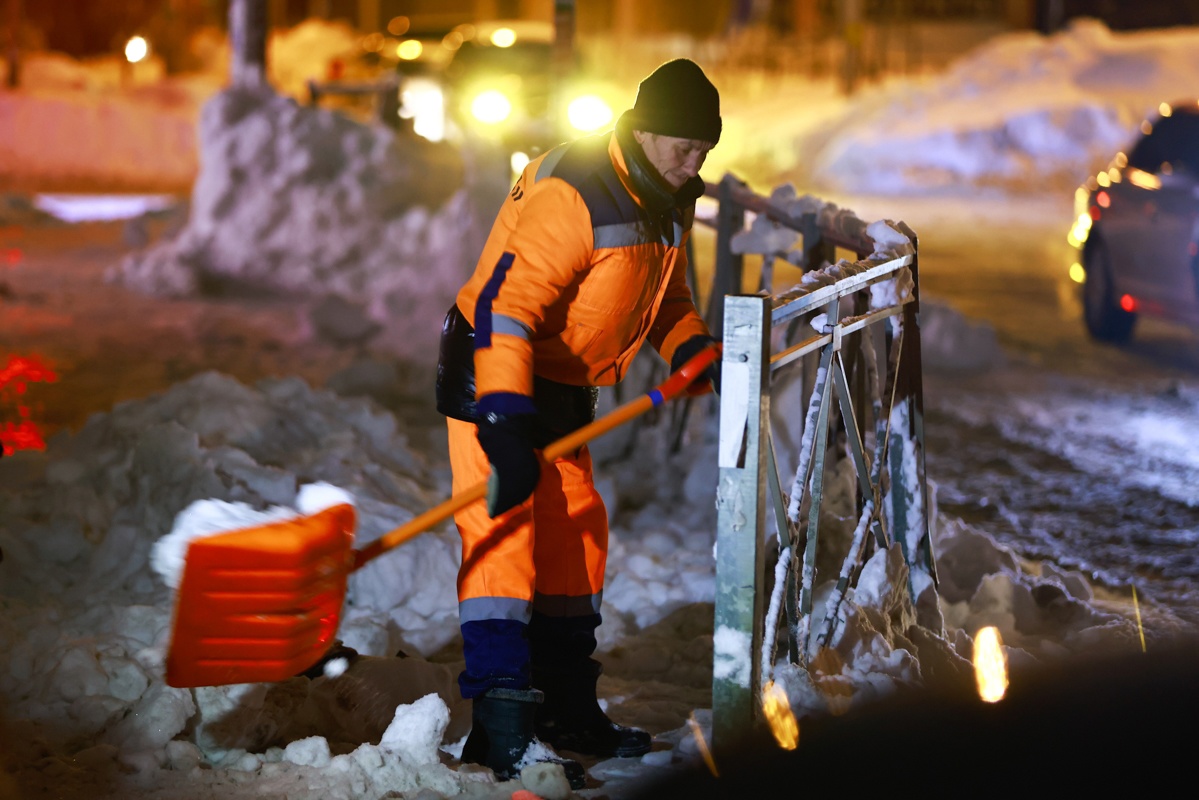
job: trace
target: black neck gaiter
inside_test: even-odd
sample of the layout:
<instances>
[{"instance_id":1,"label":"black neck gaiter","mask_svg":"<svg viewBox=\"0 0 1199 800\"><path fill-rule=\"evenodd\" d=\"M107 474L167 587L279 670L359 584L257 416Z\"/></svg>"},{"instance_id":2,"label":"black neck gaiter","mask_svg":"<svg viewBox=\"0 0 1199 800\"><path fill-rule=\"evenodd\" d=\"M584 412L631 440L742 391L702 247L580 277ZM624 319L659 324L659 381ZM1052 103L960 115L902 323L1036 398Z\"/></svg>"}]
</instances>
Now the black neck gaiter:
<instances>
[{"instance_id":1,"label":"black neck gaiter","mask_svg":"<svg viewBox=\"0 0 1199 800\"><path fill-rule=\"evenodd\" d=\"M633 134L633 130L626 114L621 116L616 125L617 141L624 155L632 184L637 195L649 212L658 215L677 207L684 208L691 204L704 193L704 182L698 177L691 178L676 192L671 190L648 159Z\"/></svg>"}]
</instances>

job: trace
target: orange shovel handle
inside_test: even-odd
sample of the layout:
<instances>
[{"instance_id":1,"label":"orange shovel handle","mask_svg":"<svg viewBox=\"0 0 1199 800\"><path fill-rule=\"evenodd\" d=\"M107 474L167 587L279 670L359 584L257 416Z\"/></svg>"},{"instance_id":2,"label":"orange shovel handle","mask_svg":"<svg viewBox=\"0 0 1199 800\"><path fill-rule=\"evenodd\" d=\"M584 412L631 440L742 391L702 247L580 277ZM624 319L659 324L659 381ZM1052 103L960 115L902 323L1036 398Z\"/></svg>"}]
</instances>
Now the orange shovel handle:
<instances>
[{"instance_id":1,"label":"orange shovel handle","mask_svg":"<svg viewBox=\"0 0 1199 800\"><path fill-rule=\"evenodd\" d=\"M721 356L722 348L719 343L714 343L697 354L655 388L587 425L555 441L543 450L544 461L550 462L569 454L588 442L661 404L678 396L712 364ZM426 511L399 527L355 551L352 570L356 570L380 555L448 518L466 506L485 497L487 492L487 482L483 481L461 492L435 507Z\"/></svg>"}]
</instances>

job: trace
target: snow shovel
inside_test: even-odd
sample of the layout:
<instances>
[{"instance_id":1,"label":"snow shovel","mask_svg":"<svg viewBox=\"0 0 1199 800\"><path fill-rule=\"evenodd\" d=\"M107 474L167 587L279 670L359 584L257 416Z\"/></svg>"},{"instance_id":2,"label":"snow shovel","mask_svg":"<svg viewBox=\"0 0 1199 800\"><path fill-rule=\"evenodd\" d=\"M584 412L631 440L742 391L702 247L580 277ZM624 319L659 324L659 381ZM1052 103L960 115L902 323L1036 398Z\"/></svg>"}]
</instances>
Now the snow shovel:
<instances>
[{"instance_id":1,"label":"snow shovel","mask_svg":"<svg viewBox=\"0 0 1199 800\"><path fill-rule=\"evenodd\" d=\"M353 506L342 503L313 514L193 539L187 546L166 662L166 683L177 688L280 681L293 677L319 661L334 643L350 574L378 556L438 524L466 506L485 497L488 485L484 480L357 550L353 546L356 518ZM720 344L713 344L692 358L657 387L543 449L543 457L549 462L578 449L584 444L682 393L721 354Z\"/></svg>"}]
</instances>

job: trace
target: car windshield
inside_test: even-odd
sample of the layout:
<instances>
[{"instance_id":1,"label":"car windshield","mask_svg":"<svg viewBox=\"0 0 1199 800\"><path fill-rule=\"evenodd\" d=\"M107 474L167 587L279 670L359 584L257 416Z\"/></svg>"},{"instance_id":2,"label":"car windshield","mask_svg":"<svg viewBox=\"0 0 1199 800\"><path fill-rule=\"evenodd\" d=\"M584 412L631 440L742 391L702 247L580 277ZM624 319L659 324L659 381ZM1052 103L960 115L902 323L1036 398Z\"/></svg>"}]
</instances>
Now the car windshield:
<instances>
[{"instance_id":1,"label":"car windshield","mask_svg":"<svg viewBox=\"0 0 1199 800\"><path fill-rule=\"evenodd\" d=\"M553 54L552 44L529 42L506 47L468 43L463 45L455 55L448 70L456 80L479 75L514 74L549 77Z\"/></svg>"},{"instance_id":2,"label":"car windshield","mask_svg":"<svg viewBox=\"0 0 1199 800\"><path fill-rule=\"evenodd\" d=\"M1129 158L1129 165L1146 172L1155 173L1163 171L1163 165L1168 165L1172 172L1182 170L1199 177L1199 114L1185 113L1175 113L1170 116L1159 119L1154 125L1152 131L1138 142Z\"/></svg>"}]
</instances>

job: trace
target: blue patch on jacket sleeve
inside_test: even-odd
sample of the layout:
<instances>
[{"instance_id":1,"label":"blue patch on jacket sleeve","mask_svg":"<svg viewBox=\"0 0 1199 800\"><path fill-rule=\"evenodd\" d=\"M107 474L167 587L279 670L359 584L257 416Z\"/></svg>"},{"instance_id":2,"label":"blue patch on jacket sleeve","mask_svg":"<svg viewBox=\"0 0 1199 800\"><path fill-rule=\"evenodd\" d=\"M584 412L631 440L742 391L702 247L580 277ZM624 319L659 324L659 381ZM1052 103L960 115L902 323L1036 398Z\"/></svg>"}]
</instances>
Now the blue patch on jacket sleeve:
<instances>
[{"instance_id":1,"label":"blue patch on jacket sleeve","mask_svg":"<svg viewBox=\"0 0 1199 800\"><path fill-rule=\"evenodd\" d=\"M513 252L504 252L498 261L492 275L486 284L478 299L475 316L475 350L490 347L493 327L492 320L492 304L498 293L514 260L515 256Z\"/></svg>"},{"instance_id":2,"label":"blue patch on jacket sleeve","mask_svg":"<svg viewBox=\"0 0 1199 800\"><path fill-rule=\"evenodd\" d=\"M536 413L537 409L531 397L517 393L503 392L496 392L485 395L479 399L477 404L478 412L481 416L490 413L505 415L532 413Z\"/></svg>"}]
</instances>

